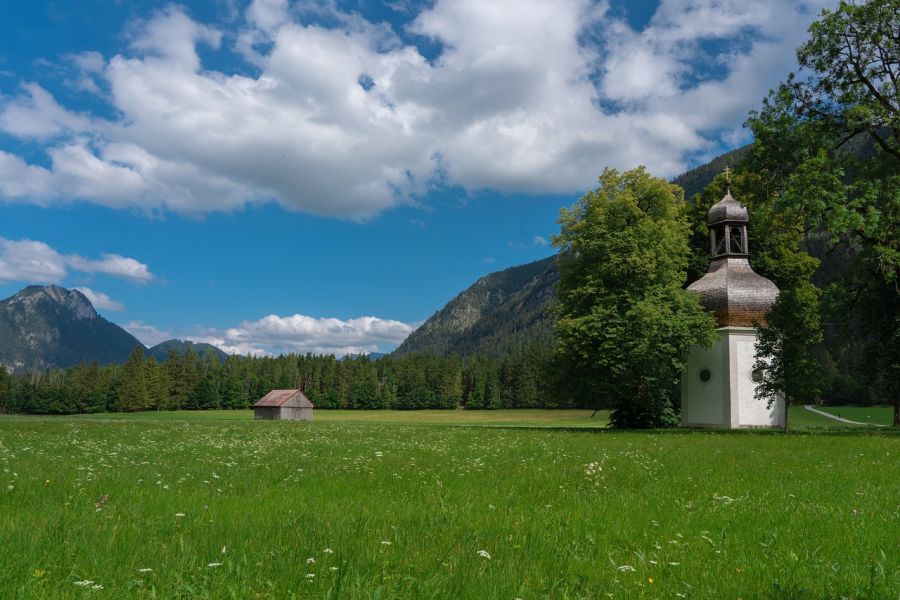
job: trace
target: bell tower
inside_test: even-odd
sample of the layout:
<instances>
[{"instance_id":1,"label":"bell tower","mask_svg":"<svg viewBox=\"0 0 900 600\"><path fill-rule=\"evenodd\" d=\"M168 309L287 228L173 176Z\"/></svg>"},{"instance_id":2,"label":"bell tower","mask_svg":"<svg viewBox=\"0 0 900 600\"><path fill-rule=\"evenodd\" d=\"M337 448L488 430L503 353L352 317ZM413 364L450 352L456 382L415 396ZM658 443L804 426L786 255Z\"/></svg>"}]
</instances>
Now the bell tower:
<instances>
[{"instance_id":1,"label":"bell tower","mask_svg":"<svg viewBox=\"0 0 900 600\"><path fill-rule=\"evenodd\" d=\"M771 281L755 273L749 264L748 229L750 220L747 208L731 196L730 187L721 200L710 208L707 218L710 235L710 267L706 274L687 288L689 292L695 293L706 310L713 314L717 323L717 339L711 349L696 347L691 350L686 368L682 376L682 424L686 426L725 428L783 426L783 398L768 407L764 401L755 399L755 391L764 374L754 369L757 325L765 323L766 315L777 298L778 289Z\"/></svg>"}]
</instances>

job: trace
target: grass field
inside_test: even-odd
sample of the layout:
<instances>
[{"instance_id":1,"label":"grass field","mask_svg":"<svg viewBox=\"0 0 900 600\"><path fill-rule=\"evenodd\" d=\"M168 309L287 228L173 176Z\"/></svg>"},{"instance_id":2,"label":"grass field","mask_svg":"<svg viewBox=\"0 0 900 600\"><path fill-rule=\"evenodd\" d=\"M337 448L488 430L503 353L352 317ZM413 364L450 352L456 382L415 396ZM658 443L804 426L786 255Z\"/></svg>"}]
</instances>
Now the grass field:
<instances>
[{"instance_id":1,"label":"grass field","mask_svg":"<svg viewBox=\"0 0 900 600\"><path fill-rule=\"evenodd\" d=\"M240 412L49 418L0 417L0 598L271 598L832 598L897 598L900 593L900 436L883 428L811 429L799 434L674 432L622 433L590 430L435 426L425 413L402 413L391 423L375 422L377 415L320 411L314 423L253 422ZM518 424L569 424L589 415L539 413ZM496 423L516 424L514 416L495 411ZM473 418L453 411L448 419Z\"/></svg>"}]
</instances>

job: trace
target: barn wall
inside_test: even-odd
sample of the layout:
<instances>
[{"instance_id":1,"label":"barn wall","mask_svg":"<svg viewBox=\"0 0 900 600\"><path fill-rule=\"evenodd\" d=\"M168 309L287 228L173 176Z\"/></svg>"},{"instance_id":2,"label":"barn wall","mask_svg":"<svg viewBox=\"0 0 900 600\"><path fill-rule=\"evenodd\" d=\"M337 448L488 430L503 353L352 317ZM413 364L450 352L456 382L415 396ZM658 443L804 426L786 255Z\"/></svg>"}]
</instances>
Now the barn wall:
<instances>
[{"instance_id":1,"label":"barn wall","mask_svg":"<svg viewBox=\"0 0 900 600\"><path fill-rule=\"evenodd\" d=\"M281 420L299 420L312 421L312 408L298 407L289 407L281 406Z\"/></svg>"},{"instance_id":2,"label":"barn wall","mask_svg":"<svg viewBox=\"0 0 900 600\"><path fill-rule=\"evenodd\" d=\"M254 409L254 416L255 420L275 420L279 419L279 411L277 407L258 407Z\"/></svg>"}]
</instances>

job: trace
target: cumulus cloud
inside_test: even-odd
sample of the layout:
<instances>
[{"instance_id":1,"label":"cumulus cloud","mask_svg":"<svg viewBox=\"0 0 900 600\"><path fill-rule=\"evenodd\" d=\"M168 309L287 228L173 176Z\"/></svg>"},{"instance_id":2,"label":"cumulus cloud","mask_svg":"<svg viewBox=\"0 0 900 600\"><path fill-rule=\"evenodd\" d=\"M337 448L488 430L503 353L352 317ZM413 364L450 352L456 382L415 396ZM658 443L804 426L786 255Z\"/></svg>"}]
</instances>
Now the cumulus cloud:
<instances>
[{"instance_id":1,"label":"cumulus cloud","mask_svg":"<svg viewBox=\"0 0 900 600\"><path fill-rule=\"evenodd\" d=\"M413 202L437 182L466 188L531 193L576 193L592 187L603 165L627 168L643 163L659 175L672 176L685 168L689 157L716 150L722 140L736 141L744 117L793 64L793 52L822 3L816 0L662 0L648 25L639 31L607 10L605 2L518 0L440 0L419 8L405 33L365 21L361 16L284 0L254 0L235 31L223 32L191 19L181 7L170 6L133 28L128 50L107 59L94 53L72 56L83 78L101 82L116 118L104 119L67 110L39 85L26 83L21 94L0 103L0 131L46 143L47 165L27 164L21 157L0 151L0 199L42 203L82 200L114 207L134 206L191 213L233 209L249 203L275 201L288 208L337 217L365 218L402 203ZM197 47L217 48L230 43L249 63L225 72L203 64ZM443 50L436 58L427 58L403 33L431 40ZM327 28L303 16L314 11L330 10Z\"/></svg>"},{"instance_id":2,"label":"cumulus cloud","mask_svg":"<svg viewBox=\"0 0 900 600\"><path fill-rule=\"evenodd\" d=\"M99 260L87 259L78 255L63 255L43 242L25 239L21 240L10 240L0 237L0 283L13 282L36 283L61 283L72 270L88 273L100 273L125 279L138 284L149 283L155 279L148 266L134 259L116 254L102 254Z\"/></svg>"},{"instance_id":3,"label":"cumulus cloud","mask_svg":"<svg viewBox=\"0 0 900 600\"><path fill-rule=\"evenodd\" d=\"M102 254L101 260L91 260L75 255L67 256L67 262L74 270L90 273L101 273L130 280L135 283L144 284L153 281L154 277L147 265L134 259L116 254Z\"/></svg>"},{"instance_id":4,"label":"cumulus cloud","mask_svg":"<svg viewBox=\"0 0 900 600\"><path fill-rule=\"evenodd\" d=\"M345 320L334 318L320 318L296 314L291 316L269 315L255 321L246 321L236 326L220 330L213 329L205 331L200 335L187 335L192 341L210 343L229 353L240 354L263 355L287 353L309 353L343 355L375 352L384 347L393 347L400 344L415 328L418 324L397 321L368 316Z\"/></svg>"},{"instance_id":5,"label":"cumulus cloud","mask_svg":"<svg viewBox=\"0 0 900 600\"><path fill-rule=\"evenodd\" d=\"M107 294L95 291L87 287L81 287L73 288L84 294L94 307L97 309L113 311L123 311L125 308L121 302L111 299Z\"/></svg>"},{"instance_id":6,"label":"cumulus cloud","mask_svg":"<svg viewBox=\"0 0 900 600\"><path fill-rule=\"evenodd\" d=\"M67 274L64 257L45 243L31 240L21 240L17 241L0 238L0 283L15 282L42 283L59 283Z\"/></svg>"}]
</instances>

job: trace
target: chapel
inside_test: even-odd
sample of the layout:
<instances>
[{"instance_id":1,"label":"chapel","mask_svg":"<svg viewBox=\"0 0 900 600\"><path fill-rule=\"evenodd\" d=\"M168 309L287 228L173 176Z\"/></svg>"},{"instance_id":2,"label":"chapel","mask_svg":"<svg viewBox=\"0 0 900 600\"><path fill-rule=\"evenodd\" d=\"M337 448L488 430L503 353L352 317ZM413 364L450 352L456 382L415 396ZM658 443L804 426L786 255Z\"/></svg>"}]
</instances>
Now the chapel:
<instances>
[{"instance_id":1,"label":"chapel","mask_svg":"<svg viewBox=\"0 0 900 600\"><path fill-rule=\"evenodd\" d=\"M747 208L732 197L729 189L725 196L709 210L707 220L709 229L711 262L707 273L687 288L689 292L696 294L704 308L715 316L717 327L717 339L711 348L696 347L691 350L682 379L682 424L689 427L730 428L767 428L784 427L784 400L781 396L770 407L765 400L756 399L755 391L765 374L763 370L754 368L758 324L765 324L766 315L778 297L778 289L771 281L754 272L749 263L748 231L749 215Z\"/></svg>"}]
</instances>

